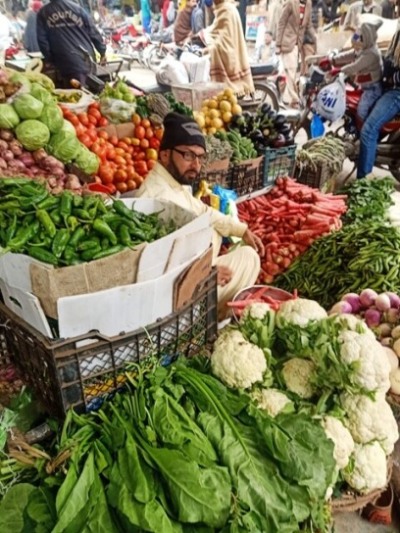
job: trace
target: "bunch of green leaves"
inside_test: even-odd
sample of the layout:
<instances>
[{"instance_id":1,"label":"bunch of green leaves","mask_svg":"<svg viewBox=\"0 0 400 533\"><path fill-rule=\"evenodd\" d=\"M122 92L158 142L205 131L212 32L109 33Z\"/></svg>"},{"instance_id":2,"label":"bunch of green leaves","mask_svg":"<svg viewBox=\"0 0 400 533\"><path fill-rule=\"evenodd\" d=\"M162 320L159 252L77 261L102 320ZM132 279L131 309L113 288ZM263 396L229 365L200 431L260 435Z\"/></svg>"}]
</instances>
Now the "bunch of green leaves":
<instances>
[{"instance_id":1,"label":"bunch of green leaves","mask_svg":"<svg viewBox=\"0 0 400 533\"><path fill-rule=\"evenodd\" d=\"M394 182L392 178L387 177L382 179L361 179L353 181L348 185L341 189L338 193L343 194L347 194L347 203L348 209L343 218L343 221L348 224L373 220L381 222L387 219L387 213L389 208L393 203L391 195L394 191Z\"/></svg>"},{"instance_id":2,"label":"bunch of green leaves","mask_svg":"<svg viewBox=\"0 0 400 533\"><path fill-rule=\"evenodd\" d=\"M170 105L172 111L188 116L188 117L193 118L193 110L185 104L183 102L177 101L175 97L172 92L167 92L164 96L168 101Z\"/></svg>"},{"instance_id":3,"label":"bunch of green leaves","mask_svg":"<svg viewBox=\"0 0 400 533\"><path fill-rule=\"evenodd\" d=\"M268 366L270 366L276 362L272 355L271 350L275 340L275 311L267 311L262 318L253 317L250 312L244 314L241 319L239 324L239 328L244 337L250 342L263 350L266 357Z\"/></svg>"}]
</instances>

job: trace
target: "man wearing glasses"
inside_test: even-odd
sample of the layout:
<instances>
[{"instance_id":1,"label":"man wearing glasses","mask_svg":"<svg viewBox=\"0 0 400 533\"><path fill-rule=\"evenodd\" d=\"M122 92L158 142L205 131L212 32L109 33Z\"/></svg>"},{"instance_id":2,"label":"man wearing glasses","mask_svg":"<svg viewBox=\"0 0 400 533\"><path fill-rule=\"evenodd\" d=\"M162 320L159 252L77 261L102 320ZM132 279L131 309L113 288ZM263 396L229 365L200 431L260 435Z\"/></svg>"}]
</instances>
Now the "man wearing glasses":
<instances>
[{"instance_id":1,"label":"man wearing glasses","mask_svg":"<svg viewBox=\"0 0 400 533\"><path fill-rule=\"evenodd\" d=\"M263 254L264 250L261 240L250 232L246 224L237 221L230 216L225 215L206 205L200 200L194 197L189 186L200 177L201 168L206 159L206 150L205 139L198 126L191 118L175 113L169 113L164 120L164 133L159 152L159 161L149 174L134 196L149 197L171 202L199 216L206 212L210 213L211 224L214 230L213 239L213 261L217 268L218 296L218 303L219 319L226 318L228 310L225 305L241 289L254 284L258 276L260 268L259 254ZM222 238L232 236L242 238L244 245L225 255L218 257L220 249Z\"/></svg>"}]
</instances>

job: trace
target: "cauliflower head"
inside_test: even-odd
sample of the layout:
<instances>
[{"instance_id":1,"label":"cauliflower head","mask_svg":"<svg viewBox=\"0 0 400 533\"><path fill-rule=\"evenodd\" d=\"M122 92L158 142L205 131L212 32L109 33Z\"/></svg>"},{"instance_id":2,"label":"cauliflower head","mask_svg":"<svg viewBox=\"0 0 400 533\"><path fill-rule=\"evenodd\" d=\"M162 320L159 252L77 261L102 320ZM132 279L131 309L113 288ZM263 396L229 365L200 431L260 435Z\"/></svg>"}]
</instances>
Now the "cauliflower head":
<instances>
[{"instance_id":1,"label":"cauliflower head","mask_svg":"<svg viewBox=\"0 0 400 533\"><path fill-rule=\"evenodd\" d=\"M303 327L307 326L310 321L323 319L328 316L326 311L315 301L301 298L297 298L281 303L279 310L277 312L277 322L278 326L284 325L287 322Z\"/></svg>"},{"instance_id":2,"label":"cauliflower head","mask_svg":"<svg viewBox=\"0 0 400 533\"><path fill-rule=\"evenodd\" d=\"M357 363L357 367L354 376L356 383L362 387L369 391L377 391L386 392L390 387L390 381L389 377L391 368L383 347L375 338L371 338L368 333L360 334L354 331L344 331L339 334L338 340L341 344L340 352L341 360L347 364Z\"/></svg>"},{"instance_id":3,"label":"cauliflower head","mask_svg":"<svg viewBox=\"0 0 400 533\"><path fill-rule=\"evenodd\" d=\"M337 314L332 317L335 323L339 323L342 327L343 331L347 330L357 332L363 334L368 335L371 339L376 340L376 338L372 330L366 325L364 321L360 319L356 316L351 314Z\"/></svg>"},{"instance_id":4,"label":"cauliflower head","mask_svg":"<svg viewBox=\"0 0 400 533\"><path fill-rule=\"evenodd\" d=\"M294 403L282 392L276 389L261 389L263 390L258 390L253 393L252 397L259 409L266 411L271 417L274 417L280 413L284 409L288 406Z\"/></svg>"},{"instance_id":5,"label":"cauliflower head","mask_svg":"<svg viewBox=\"0 0 400 533\"><path fill-rule=\"evenodd\" d=\"M352 488L363 494L367 494L374 490L384 488L387 482L387 463L385 453L378 442L373 442L365 445L356 444L353 456L354 462L354 466L350 471L344 470L343 474L346 481Z\"/></svg>"},{"instance_id":6,"label":"cauliflower head","mask_svg":"<svg viewBox=\"0 0 400 533\"><path fill-rule=\"evenodd\" d=\"M339 470L345 468L349 461L350 457L354 450L355 444L350 432L338 418L328 415L321 421L326 435L334 444L334 457L336 461L337 467Z\"/></svg>"},{"instance_id":7,"label":"cauliflower head","mask_svg":"<svg viewBox=\"0 0 400 533\"><path fill-rule=\"evenodd\" d=\"M252 318L262 320L268 312L274 313L269 304L262 302L258 302L249 305L245 308L242 314L240 322L244 322L249 315Z\"/></svg>"},{"instance_id":8,"label":"cauliflower head","mask_svg":"<svg viewBox=\"0 0 400 533\"><path fill-rule=\"evenodd\" d=\"M340 396L341 404L346 413L346 418L343 422L349 430L355 442L365 444L377 440L387 455L393 452L395 442L399 439L398 427L391 408L385 399L384 394L378 394L375 400L363 395L354 395L345 393Z\"/></svg>"},{"instance_id":9,"label":"cauliflower head","mask_svg":"<svg viewBox=\"0 0 400 533\"><path fill-rule=\"evenodd\" d=\"M224 330L215 343L211 359L211 367L212 373L228 386L234 388L241 388L246 389L258 382L262 382L264 373L267 369L267 365L264 353L260 348L252 344L245 339L240 331L228 328Z\"/></svg>"},{"instance_id":10,"label":"cauliflower head","mask_svg":"<svg viewBox=\"0 0 400 533\"><path fill-rule=\"evenodd\" d=\"M295 393L302 398L307 399L311 398L315 392L314 388L310 380L315 370L315 366L312 360L300 358L292 358L283 365L282 375L288 390Z\"/></svg>"}]
</instances>

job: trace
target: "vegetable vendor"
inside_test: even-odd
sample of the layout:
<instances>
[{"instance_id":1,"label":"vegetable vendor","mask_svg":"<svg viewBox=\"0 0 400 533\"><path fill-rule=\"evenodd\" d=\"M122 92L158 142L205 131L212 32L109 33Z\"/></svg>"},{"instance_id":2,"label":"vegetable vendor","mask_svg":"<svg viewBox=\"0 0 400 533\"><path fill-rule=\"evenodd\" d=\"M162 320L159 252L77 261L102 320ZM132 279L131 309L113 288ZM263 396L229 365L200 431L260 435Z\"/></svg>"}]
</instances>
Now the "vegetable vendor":
<instances>
[{"instance_id":1,"label":"vegetable vendor","mask_svg":"<svg viewBox=\"0 0 400 533\"><path fill-rule=\"evenodd\" d=\"M225 215L206 205L200 200L193 197L192 192L188 188L195 180L199 179L201 167L206 157L206 150L205 139L198 126L191 118L177 113L169 113L164 120L164 134L161 143L158 162L136 193L136 196L156 198L174 203L198 216L204 213L210 213L213 230L213 261L217 268L218 298L218 307L219 319L225 318L227 314L226 303L231 300L239 290L254 284L258 276L260 268L259 254L263 255L264 249L261 240L250 231L246 224L237 221L229 215ZM218 256L223 238L230 236L240 237L246 244L222 256Z\"/></svg>"}]
</instances>

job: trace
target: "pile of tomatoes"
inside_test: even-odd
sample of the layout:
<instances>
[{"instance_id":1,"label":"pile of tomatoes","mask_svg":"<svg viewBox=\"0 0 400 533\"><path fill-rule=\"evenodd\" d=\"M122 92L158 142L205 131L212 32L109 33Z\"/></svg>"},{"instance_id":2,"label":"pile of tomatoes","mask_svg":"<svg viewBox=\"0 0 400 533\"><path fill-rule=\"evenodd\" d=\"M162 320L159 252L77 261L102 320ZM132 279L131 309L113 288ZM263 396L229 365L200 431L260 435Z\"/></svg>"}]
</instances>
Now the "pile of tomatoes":
<instances>
[{"instance_id":1,"label":"pile of tomatoes","mask_svg":"<svg viewBox=\"0 0 400 533\"><path fill-rule=\"evenodd\" d=\"M94 178L96 182L106 185L112 193L118 191L122 193L138 188L147 174L154 166L158 158L158 152L163 132L161 127L154 128L148 119L142 118L136 113L132 118L132 136L120 138L114 135L110 135L105 129L98 129L108 125L107 119L101 115L98 102L89 105L87 112L75 114L69 110L63 109L64 118L70 121L74 126L78 137L81 142L99 157L101 163L97 174Z\"/></svg>"}]
</instances>

